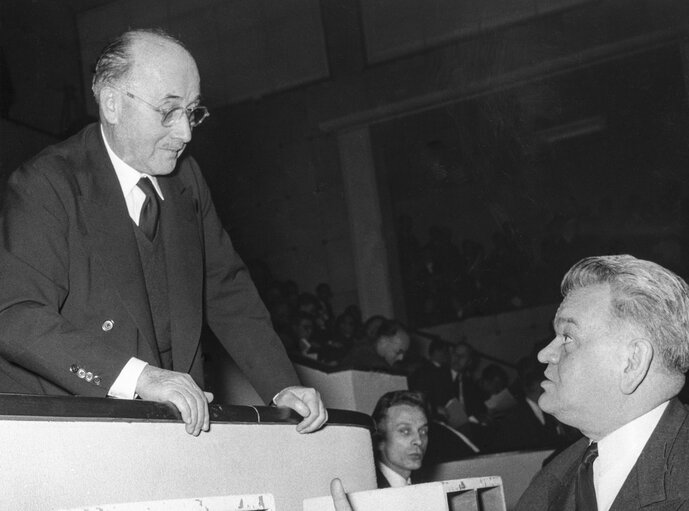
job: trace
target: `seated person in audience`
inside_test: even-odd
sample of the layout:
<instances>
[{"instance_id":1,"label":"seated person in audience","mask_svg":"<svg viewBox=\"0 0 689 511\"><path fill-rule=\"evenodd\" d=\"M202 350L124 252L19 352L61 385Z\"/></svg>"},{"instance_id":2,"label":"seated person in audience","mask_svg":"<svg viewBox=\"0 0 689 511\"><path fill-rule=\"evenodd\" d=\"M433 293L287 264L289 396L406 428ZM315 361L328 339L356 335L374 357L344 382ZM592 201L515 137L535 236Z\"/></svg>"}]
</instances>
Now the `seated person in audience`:
<instances>
[{"instance_id":1,"label":"seated person in audience","mask_svg":"<svg viewBox=\"0 0 689 511\"><path fill-rule=\"evenodd\" d=\"M377 338L380 325L384 322L386 318L380 315L373 315L367 319L362 328L361 331L355 340L355 345L362 344L373 344Z\"/></svg>"},{"instance_id":2,"label":"seated person in audience","mask_svg":"<svg viewBox=\"0 0 689 511\"><path fill-rule=\"evenodd\" d=\"M488 418L493 419L505 414L517 404L514 396L508 387L509 379L507 372L500 366L496 364L490 364L483 369L478 385L482 393Z\"/></svg>"},{"instance_id":3,"label":"seated person in audience","mask_svg":"<svg viewBox=\"0 0 689 511\"><path fill-rule=\"evenodd\" d=\"M453 396L446 406L446 421L448 425L460 432L470 439L472 443L482 450L489 446L493 432L488 416L488 411L484 401L485 397L478 384L474 379L474 372L478 363L478 357L473 347L465 341L460 341L454 346L451 358L452 390Z\"/></svg>"},{"instance_id":4,"label":"seated person in audience","mask_svg":"<svg viewBox=\"0 0 689 511\"><path fill-rule=\"evenodd\" d=\"M409 391L394 391L384 394L378 401L372 415L376 429L373 436L373 445L375 453L377 482L379 488L399 487L411 484L411 476L412 472L421 468L428 443L428 435L427 404L421 393Z\"/></svg>"},{"instance_id":5,"label":"seated person in audience","mask_svg":"<svg viewBox=\"0 0 689 511\"><path fill-rule=\"evenodd\" d=\"M536 475L516 506L517 511L546 510L590 510L605 511L689 509L689 408L677 399L689 367L689 287L681 278L657 264L627 255L588 257L575 264L564 277L561 288L564 298L554 318L555 339L537 354L539 361L547 365L542 384L544 391L538 401L540 408L563 422L579 429L585 436L558 455Z\"/></svg>"},{"instance_id":6,"label":"seated person in audience","mask_svg":"<svg viewBox=\"0 0 689 511\"><path fill-rule=\"evenodd\" d=\"M301 312L305 312L309 314L313 317L314 325L313 340L318 342L326 340L330 335L327 329L325 314L320 302L314 294L306 292L301 292L298 297L298 305L297 310Z\"/></svg>"},{"instance_id":7,"label":"seated person in audience","mask_svg":"<svg viewBox=\"0 0 689 511\"><path fill-rule=\"evenodd\" d=\"M296 347L295 353L314 360L320 360L320 345L312 339L315 327L315 322L313 316L307 312L299 311L293 315L292 322L292 337L295 341L291 344Z\"/></svg>"},{"instance_id":8,"label":"seated person in audience","mask_svg":"<svg viewBox=\"0 0 689 511\"><path fill-rule=\"evenodd\" d=\"M356 320L350 313L343 313L337 317L333 333L329 338L322 343L323 347L321 353L322 357L325 362L337 363L352 349L354 342L354 337L356 325Z\"/></svg>"},{"instance_id":9,"label":"seated person in audience","mask_svg":"<svg viewBox=\"0 0 689 511\"><path fill-rule=\"evenodd\" d=\"M460 341L454 347L451 354L452 400L447 406L448 416L448 423L454 427L459 427L470 421L477 423L480 422L479 417L485 416L486 410L481 391L474 379L473 374L478 363L478 358L472 346L464 341Z\"/></svg>"},{"instance_id":10,"label":"seated person in audience","mask_svg":"<svg viewBox=\"0 0 689 511\"><path fill-rule=\"evenodd\" d=\"M342 361L340 365L344 368L373 371L381 371L388 372L394 370L396 365L403 360L410 346L410 337L402 325L394 320L385 320L379 329L378 336L373 345L363 345L355 346Z\"/></svg>"},{"instance_id":11,"label":"seated person in audience","mask_svg":"<svg viewBox=\"0 0 689 511\"><path fill-rule=\"evenodd\" d=\"M332 305L332 300L333 294L330 286L326 283L319 283L316 288L316 296L318 299L322 314L325 319L326 329L329 331L333 325L335 317Z\"/></svg>"},{"instance_id":12,"label":"seated person in audience","mask_svg":"<svg viewBox=\"0 0 689 511\"><path fill-rule=\"evenodd\" d=\"M567 441L564 430L555 418L541 410L538 404L538 399L544 390L540 384L543 379L543 367L534 358L528 358L518 363L519 376L517 380L518 388L516 406L506 414L496 420L496 433L489 449L494 452L525 450L555 449L563 446Z\"/></svg>"},{"instance_id":13,"label":"seated person in audience","mask_svg":"<svg viewBox=\"0 0 689 511\"><path fill-rule=\"evenodd\" d=\"M423 359L415 370L408 378L408 385L410 390L418 391L424 393L429 404L432 418L445 419L446 415L445 406L452 397L453 388L451 371L449 366L450 356L449 345L441 339L433 339L428 348L428 357Z\"/></svg>"}]
</instances>

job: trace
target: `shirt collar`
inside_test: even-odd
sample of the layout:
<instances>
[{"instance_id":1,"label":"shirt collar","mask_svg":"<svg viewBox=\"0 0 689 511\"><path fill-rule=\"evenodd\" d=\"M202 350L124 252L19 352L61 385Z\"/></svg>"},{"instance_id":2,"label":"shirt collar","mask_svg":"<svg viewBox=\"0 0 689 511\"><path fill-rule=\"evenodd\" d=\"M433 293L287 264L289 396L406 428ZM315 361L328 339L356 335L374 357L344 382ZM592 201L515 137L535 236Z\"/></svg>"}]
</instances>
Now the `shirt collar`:
<instances>
[{"instance_id":1,"label":"shirt collar","mask_svg":"<svg viewBox=\"0 0 689 511\"><path fill-rule=\"evenodd\" d=\"M138 171L126 163L116 155L109 145L101 124L100 129L106 150L115 170L119 182L124 196L128 196L137 185L140 178L145 176L150 179L160 199L165 200L162 192L155 176L149 175Z\"/></svg>"},{"instance_id":2,"label":"shirt collar","mask_svg":"<svg viewBox=\"0 0 689 511\"><path fill-rule=\"evenodd\" d=\"M411 484L411 479L409 478L405 479L405 478L383 463L379 461L377 462L379 470L380 470L393 488L406 486Z\"/></svg>"}]
</instances>

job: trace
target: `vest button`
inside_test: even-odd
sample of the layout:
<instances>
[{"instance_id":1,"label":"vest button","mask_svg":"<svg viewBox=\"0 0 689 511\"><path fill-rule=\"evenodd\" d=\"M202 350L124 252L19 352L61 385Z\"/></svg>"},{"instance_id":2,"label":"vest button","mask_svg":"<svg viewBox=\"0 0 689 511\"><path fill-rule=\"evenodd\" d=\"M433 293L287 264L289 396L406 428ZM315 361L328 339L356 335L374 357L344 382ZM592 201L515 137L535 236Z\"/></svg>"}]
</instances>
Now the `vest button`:
<instances>
[{"instance_id":1,"label":"vest button","mask_svg":"<svg viewBox=\"0 0 689 511\"><path fill-rule=\"evenodd\" d=\"M106 320L102 325L102 330L107 332L108 331L112 330L112 329L114 326L114 321L112 320Z\"/></svg>"}]
</instances>

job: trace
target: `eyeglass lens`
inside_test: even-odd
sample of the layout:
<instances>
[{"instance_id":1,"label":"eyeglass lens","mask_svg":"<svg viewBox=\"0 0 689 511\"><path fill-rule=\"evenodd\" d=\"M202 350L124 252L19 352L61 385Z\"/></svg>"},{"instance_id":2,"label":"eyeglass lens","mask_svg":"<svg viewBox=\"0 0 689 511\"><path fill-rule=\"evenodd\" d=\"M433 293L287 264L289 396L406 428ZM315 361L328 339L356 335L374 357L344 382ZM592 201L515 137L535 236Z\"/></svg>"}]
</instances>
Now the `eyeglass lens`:
<instances>
[{"instance_id":1,"label":"eyeglass lens","mask_svg":"<svg viewBox=\"0 0 689 511\"><path fill-rule=\"evenodd\" d=\"M188 111L185 107L178 107L171 110L165 114L162 122L164 126L169 127L178 121L182 115L187 115L190 126L193 128L202 123L209 114L206 107L200 106Z\"/></svg>"}]
</instances>

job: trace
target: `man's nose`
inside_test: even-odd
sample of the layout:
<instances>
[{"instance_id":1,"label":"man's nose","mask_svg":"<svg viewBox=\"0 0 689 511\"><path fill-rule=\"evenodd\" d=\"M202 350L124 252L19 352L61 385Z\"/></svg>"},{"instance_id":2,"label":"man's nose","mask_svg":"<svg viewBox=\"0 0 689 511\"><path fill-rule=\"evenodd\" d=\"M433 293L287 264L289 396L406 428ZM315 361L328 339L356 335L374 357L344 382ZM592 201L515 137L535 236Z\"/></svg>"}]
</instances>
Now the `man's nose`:
<instances>
[{"instance_id":1,"label":"man's nose","mask_svg":"<svg viewBox=\"0 0 689 511\"><path fill-rule=\"evenodd\" d=\"M183 115L173 124L173 133L176 138L186 143L190 141L192 137L192 130L189 119L187 115Z\"/></svg>"},{"instance_id":2,"label":"man's nose","mask_svg":"<svg viewBox=\"0 0 689 511\"><path fill-rule=\"evenodd\" d=\"M546 347L545 347L538 353L537 357L540 362L546 364L552 363L554 364L558 363L560 355L560 347L561 343L556 336Z\"/></svg>"}]
</instances>

